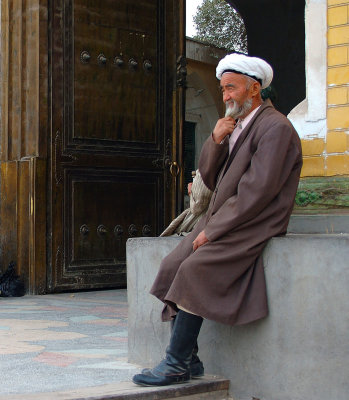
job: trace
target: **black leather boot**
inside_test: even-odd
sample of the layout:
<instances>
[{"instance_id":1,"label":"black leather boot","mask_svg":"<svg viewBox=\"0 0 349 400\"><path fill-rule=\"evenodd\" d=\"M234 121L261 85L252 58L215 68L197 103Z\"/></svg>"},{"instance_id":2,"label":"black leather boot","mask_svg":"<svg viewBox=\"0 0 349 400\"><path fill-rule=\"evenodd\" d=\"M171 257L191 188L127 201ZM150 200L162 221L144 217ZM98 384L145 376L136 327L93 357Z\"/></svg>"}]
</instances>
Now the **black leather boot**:
<instances>
[{"instance_id":1,"label":"black leather boot","mask_svg":"<svg viewBox=\"0 0 349 400\"><path fill-rule=\"evenodd\" d=\"M204 368L203 364L199 358L197 354L199 349L197 340L196 340L193 351L192 358L190 364L190 374L191 378L198 378L203 376L204 374ZM171 322L171 329L173 329L173 328L175 320L174 318Z\"/></svg>"},{"instance_id":2,"label":"black leather boot","mask_svg":"<svg viewBox=\"0 0 349 400\"><path fill-rule=\"evenodd\" d=\"M191 361L190 362L189 368L190 372L190 377L194 379L197 378L202 377L204 374L204 368L203 364L199 358L197 354L198 354L198 344L196 340L194 347ZM141 371L141 374L151 375L151 370L150 368L146 368ZM172 332L175 321L175 319L171 320L171 332Z\"/></svg>"},{"instance_id":3,"label":"black leather boot","mask_svg":"<svg viewBox=\"0 0 349 400\"><path fill-rule=\"evenodd\" d=\"M139 385L148 386L162 386L179 383L187 382L190 378L190 364L193 352L202 323L202 317L187 313L181 310L178 313L173 327L169 346L166 350L166 358L159 363L155 368L148 370L144 373L138 374L133 377L133 382Z\"/></svg>"},{"instance_id":4,"label":"black leather boot","mask_svg":"<svg viewBox=\"0 0 349 400\"><path fill-rule=\"evenodd\" d=\"M190 372L191 378L198 378L203 376L204 374L204 368L203 364L199 358L197 354L198 354L198 346L197 341L196 343L193 350L192 358L190 364Z\"/></svg>"}]
</instances>

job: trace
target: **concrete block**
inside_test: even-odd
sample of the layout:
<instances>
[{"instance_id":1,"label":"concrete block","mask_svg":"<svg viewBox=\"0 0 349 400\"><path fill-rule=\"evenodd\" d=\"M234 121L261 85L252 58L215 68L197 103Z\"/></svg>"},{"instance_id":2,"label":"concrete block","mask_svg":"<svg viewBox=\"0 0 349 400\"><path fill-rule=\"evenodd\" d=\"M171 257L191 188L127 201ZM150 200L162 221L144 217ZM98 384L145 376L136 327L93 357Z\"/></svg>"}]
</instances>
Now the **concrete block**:
<instances>
[{"instance_id":1,"label":"concrete block","mask_svg":"<svg viewBox=\"0 0 349 400\"><path fill-rule=\"evenodd\" d=\"M346 1L344 0L327 0L328 6L331 6L338 5L346 3Z\"/></svg>"},{"instance_id":2,"label":"concrete block","mask_svg":"<svg viewBox=\"0 0 349 400\"><path fill-rule=\"evenodd\" d=\"M347 400L349 391L349 348L348 343L349 321L348 307L349 301L349 234L336 235L292 235L271 239L264 253L264 258L269 300L270 315L263 320L240 327L231 327L205 320L199 339L200 355L205 365L207 373L226 377L231 381L230 390L234 400L249 400L254 397L263 400ZM129 301L129 361L146 366L153 365L162 358L169 339L169 324L160 322L161 304L148 293L163 257L177 245L180 238L141 238L128 240L127 246L128 295Z\"/></svg>"},{"instance_id":3,"label":"concrete block","mask_svg":"<svg viewBox=\"0 0 349 400\"><path fill-rule=\"evenodd\" d=\"M332 27L329 27L328 32L328 46L338 45L343 44L347 44L348 40L349 26L345 25L345 26L330 28Z\"/></svg>"},{"instance_id":4,"label":"concrete block","mask_svg":"<svg viewBox=\"0 0 349 400\"><path fill-rule=\"evenodd\" d=\"M348 83L349 79L349 65L344 65L346 66L341 66L331 67L328 69L327 76L328 85L344 85Z\"/></svg>"},{"instance_id":5,"label":"concrete block","mask_svg":"<svg viewBox=\"0 0 349 400\"><path fill-rule=\"evenodd\" d=\"M297 215L293 214L291 217L288 228L288 232L298 234L336 234L349 233L349 215L324 214L314 215Z\"/></svg>"},{"instance_id":6,"label":"concrete block","mask_svg":"<svg viewBox=\"0 0 349 400\"><path fill-rule=\"evenodd\" d=\"M332 87L330 88L329 88L327 93L328 97L328 105L336 106L337 105L343 105L349 103L349 88L347 87Z\"/></svg>"},{"instance_id":7,"label":"concrete block","mask_svg":"<svg viewBox=\"0 0 349 400\"><path fill-rule=\"evenodd\" d=\"M322 155L324 151L325 147L325 143L324 139L319 139L315 138L317 139L306 140L302 139L301 141L302 149L303 156L305 156Z\"/></svg>"},{"instance_id":8,"label":"concrete block","mask_svg":"<svg viewBox=\"0 0 349 400\"><path fill-rule=\"evenodd\" d=\"M342 5L338 7L329 8L328 11L328 25L330 26L343 25L348 23L348 6L346 5Z\"/></svg>"},{"instance_id":9,"label":"concrete block","mask_svg":"<svg viewBox=\"0 0 349 400\"><path fill-rule=\"evenodd\" d=\"M349 106L344 106L346 107L337 107L329 108L328 111L328 128L329 130L338 129L347 129L349 126ZM348 83L349 81L349 66L348 68Z\"/></svg>"},{"instance_id":10,"label":"concrete block","mask_svg":"<svg viewBox=\"0 0 349 400\"><path fill-rule=\"evenodd\" d=\"M328 66L332 66L343 65L348 63L348 47L346 46L342 46L338 47L333 47L328 49L328 56L327 63L328 61Z\"/></svg>"},{"instance_id":11,"label":"concrete block","mask_svg":"<svg viewBox=\"0 0 349 400\"><path fill-rule=\"evenodd\" d=\"M348 133L344 132L328 132L327 136L326 145L326 150L328 154L331 153L345 153L347 149L347 147Z\"/></svg>"},{"instance_id":12,"label":"concrete block","mask_svg":"<svg viewBox=\"0 0 349 400\"><path fill-rule=\"evenodd\" d=\"M303 166L301 172L301 178L305 177L324 176L325 172L325 160L323 156L317 156L307 157L307 156L303 158Z\"/></svg>"},{"instance_id":13,"label":"concrete block","mask_svg":"<svg viewBox=\"0 0 349 400\"><path fill-rule=\"evenodd\" d=\"M129 312L128 321L128 332L129 360L140 360L139 364L146 367L152 366L162 359L170 336L170 324L160 322L160 314L163 307L162 303L148 293L156 276L161 260L183 239L179 237L162 238L158 238L136 238L128 239L126 246L127 268L127 287Z\"/></svg>"},{"instance_id":14,"label":"concrete block","mask_svg":"<svg viewBox=\"0 0 349 400\"><path fill-rule=\"evenodd\" d=\"M349 174L349 155L347 154L344 154L340 155L329 155L326 160L326 176L347 175Z\"/></svg>"}]
</instances>

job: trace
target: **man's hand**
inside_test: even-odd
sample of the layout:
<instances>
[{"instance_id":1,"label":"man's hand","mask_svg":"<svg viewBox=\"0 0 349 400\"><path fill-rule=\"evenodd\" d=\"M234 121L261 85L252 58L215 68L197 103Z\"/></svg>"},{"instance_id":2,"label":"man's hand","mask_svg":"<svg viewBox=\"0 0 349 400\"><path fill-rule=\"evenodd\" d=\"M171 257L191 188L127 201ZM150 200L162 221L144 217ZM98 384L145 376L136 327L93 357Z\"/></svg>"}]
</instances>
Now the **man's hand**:
<instances>
[{"instance_id":1,"label":"man's hand","mask_svg":"<svg viewBox=\"0 0 349 400\"><path fill-rule=\"evenodd\" d=\"M192 194L191 193L191 190L193 183L194 182L189 182L187 187L188 189L188 195Z\"/></svg>"},{"instance_id":2,"label":"man's hand","mask_svg":"<svg viewBox=\"0 0 349 400\"><path fill-rule=\"evenodd\" d=\"M193 251L195 251L195 250L209 241L206 236L204 231L201 231L194 241L193 242Z\"/></svg>"},{"instance_id":3,"label":"man's hand","mask_svg":"<svg viewBox=\"0 0 349 400\"><path fill-rule=\"evenodd\" d=\"M213 139L217 144L221 143L224 138L228 135L232 133L235 127L236 123L234 119L230 117L225 117L218 120L215 127L213 131Z\"/></svg>"}]
</instances>

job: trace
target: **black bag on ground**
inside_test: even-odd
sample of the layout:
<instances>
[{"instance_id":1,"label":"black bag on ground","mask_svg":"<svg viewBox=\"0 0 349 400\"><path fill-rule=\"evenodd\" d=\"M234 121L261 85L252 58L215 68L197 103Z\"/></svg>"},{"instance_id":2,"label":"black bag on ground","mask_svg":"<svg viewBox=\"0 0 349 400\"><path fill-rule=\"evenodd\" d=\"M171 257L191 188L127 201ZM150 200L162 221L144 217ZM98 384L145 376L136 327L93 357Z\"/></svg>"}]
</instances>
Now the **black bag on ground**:
<instances>
[{"instance_id":1,"label":"black bag on ground","mask_svg":"<svg viewBox=\"0 0 349 400\"><path fill-rule=\"evenodd\" d=\"M8 269L4 273L0 275L0 297L19 297L24 296L25 290L24 283L20 279L15 270L15 262L10 262Z\"/></svg>"}]
</instances>

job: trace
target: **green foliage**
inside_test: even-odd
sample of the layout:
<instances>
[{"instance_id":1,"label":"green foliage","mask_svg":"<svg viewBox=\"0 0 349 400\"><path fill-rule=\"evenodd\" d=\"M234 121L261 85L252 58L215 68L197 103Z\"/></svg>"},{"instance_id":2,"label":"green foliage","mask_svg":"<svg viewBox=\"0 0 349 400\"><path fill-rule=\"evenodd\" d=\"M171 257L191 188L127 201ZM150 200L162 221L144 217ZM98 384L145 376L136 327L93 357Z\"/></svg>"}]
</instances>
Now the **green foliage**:
<instances>
[{"instance_id":1,"label":"green foliage","mask_svg":"<svg viewBox=\"0 0 349 400\"><path fill-rule=\"evenodd\" d=\"M348 213L349 209L349 177L328 177L322 178L318 178L305 178L301 179L295 200L295 213L305 214L324 213L330 212L333 213Z\"/></svg>"},{"instance_id":2,"label":"green foliage","mask_svg":"<svg viewBox=\"0 0 349 400\"><path fill-rule=\"evenodd\" d=\"M193 38L195 39L209 43L219 47L223 47L230 51L237 51L247 53L247 36L244 24L242 19L235 9L228 4L225 0L204 0L193 19L197 30L197 35Z\"/></svg>"}]
</instances>

